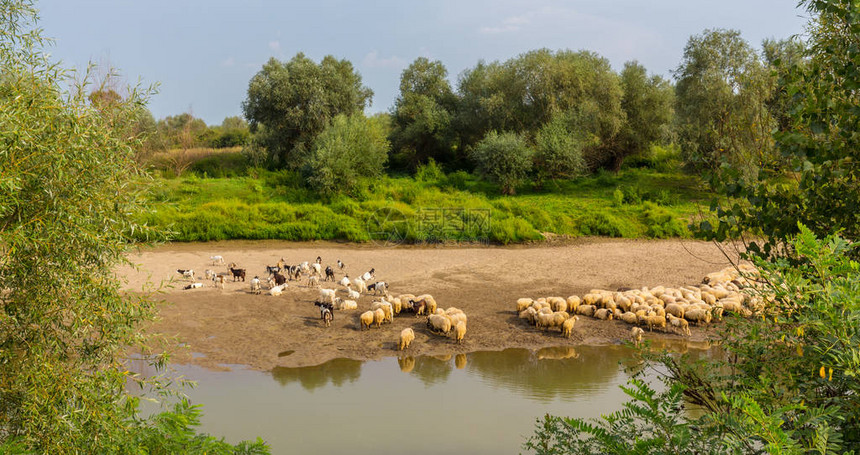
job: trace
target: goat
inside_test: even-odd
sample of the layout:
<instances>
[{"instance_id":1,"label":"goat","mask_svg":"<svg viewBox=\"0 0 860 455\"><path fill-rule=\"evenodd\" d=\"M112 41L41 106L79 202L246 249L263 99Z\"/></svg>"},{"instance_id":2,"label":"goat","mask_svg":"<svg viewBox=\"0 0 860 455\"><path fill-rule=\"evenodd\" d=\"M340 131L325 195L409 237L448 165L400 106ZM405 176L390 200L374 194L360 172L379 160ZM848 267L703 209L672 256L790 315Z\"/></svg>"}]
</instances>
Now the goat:
<instances>
[{"instance_id":1,"label":"goat","mask_svg":"<svg viewBox=\"0 0 860 455\"><path fill-rule=\"evenodd\" d=\"M181 274L184 278L190 278L193 282L194 276L194 271L191 269L177 269L177 273Z\"/></svg>"},{"instance_id":2,"label":"goat","mask_svg":"<svg viewBox=\"0 0 860 455\"><path fill-rule=\"evenodd\" d=\"M345 267L345 265L339 258L337 261L337 264L340 270L343 271Z\"/></svg>"},{"instance_id":3,"label":"goat","mask_svg":"<svg viewBox=\"0 0 860 455\"><path fill-rule=\"evenodd\" d=\"M425 313L426 304L424 298L416 302L414 299L409 299L409 306L406 308L410 308L412 312L416 313L416 317Z\"/></svg>"},{"instance_id":4,"label":"goat","mask_svg":"<svg viewBox=\"0 0 860 455\"><path fill-rule=\"evenodd\" d=\"M185 290L200 288L202 287L202 283L196 282L198 283L192 283L183 287L184 291Z\"/></svg>"},{"instance_id":5,"label":"goat","mask_svg":"<svg viewBox=\"0 0 860 455\"><path fill-rule=\"evenodd\" d=\"M371 267L370 271L364 273L361 277L364 281L369 281L369 280L374 278L375 273L375 269Z\"/></svg>"},{"instance_id":6,"label":"goat","mask_svg":"<svg viewBox=\"0 0 860 455\"><path fill-rule=\"evenodd\" d=\"M245 269L241 269L235 268L237 264L233 263L232 262L228 268L228 270L232 273L233 277L233 281L236 281L239 277L244 283L246 276L246 271Z\"/></svg>"},{"instance_id":7,"label":"goat","mask_svg":"<svg viewBox=\"0 0 860 455\"><path fill-rule=\"evenodd\" d=\"M332 303L326 302L315 301L314 305L320 307L320 316L323 321L325 326L328 328L333 320L333 315L334 307Z\"/></svg>"},{"instance_id":8,"label":"goat","mask_svg":"<svg viewBox=\"0 0 860 455\"><path fill-rule=\"evenodd\" d=\"M319 255L316 259L316 263L319 264L321 264L322 261L320 256Z\"/></svg>"},{"instance_id":9,"label":"goat","mask_svg":"<svg viewBox=\"0 0 860 455\"><path fill-rule=\"evenodd\" d=\"M275 273L277 273L281 271L281 269L280 265L272 266L266 265L266 270L267 274L271 275Z\"/></svg>"},{"instance_id":10,"label":"goat","mask_svg":"<svg viewBox=\"0 0 860 455\"><path fill-rule=\"evenodd\" d=\"M388 283L380 281L369 285L367 287L368 292L373 291L375 295L378 295L380 292L385 293L388 287Z\"/></svg>"},{"instance_id":11,"label":"goat","mask_svg":"<svg viewBox=\"0 0 860 455\"><path fill-rule=\"evenodd\" d=\"M220 264L224 264L224 260L223 256L220 255L210 256L210 260L212 260L212 265Z\"/></svg>"},{"instance_id":12,"label":"goat","mask_svg":"<svg viewBox=\"0 0 860 455\"><path fill-rule=\"evenodd\" d=\"M286 277L280 273L276 272L277 273L274 273L272 278L274 279L275 284L279 286L284 284L287 280L287 277Z\"/></svg>"},{"instance_id":13,"label":"goat","mask_svg":"<svg viewBox=\"0 0 860 455\"><path fill-rule=\"evenodd\" d=\"M261 292L261 285L260 280L258 276L256 276L252 279L251 284L251 291L255 293L256 294L260 294Z\"/></svg>"},{"instance_id":14,"label":"goat","mask_svg":"<svg viewBox=\"0 0 860 455\"><path fill-rule=\"evenodd\" d=\"M325 276L324 281L329 281L330 279L333 283L335 280L334 272L331 266L327 266L325 270Z\"/></svg>"}]
</instances>

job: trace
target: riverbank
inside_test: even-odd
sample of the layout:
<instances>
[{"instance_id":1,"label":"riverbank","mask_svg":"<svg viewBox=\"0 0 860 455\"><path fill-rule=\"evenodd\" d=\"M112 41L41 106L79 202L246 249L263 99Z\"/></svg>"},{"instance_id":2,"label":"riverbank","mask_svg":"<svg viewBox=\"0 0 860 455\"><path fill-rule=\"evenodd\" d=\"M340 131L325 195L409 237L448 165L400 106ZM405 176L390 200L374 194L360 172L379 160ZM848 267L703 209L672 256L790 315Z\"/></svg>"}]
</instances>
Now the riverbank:
<instances>
[{"instance_id":1,"label":"riverbank","mask_svg":"<svg viewBox=\"0 0 860 455\"><path fill-rule=\"evenodd\" d=\"M134 292L153 282L174 279L173 287L165 287L157 321L144 329L168 337L174 363L193 364L212 369L224 369L240 363L256 370L317 365L336 358L367 360L399 355L397 343L401 329L412 326L417 337L408 350L409 355L438 355L517 348L537 349L541 347L613 344L627 341L630 327L622 322L581 318L569 339L556 332L542 332L520 321L514 311L517 297L583 294L593 288L673 286L699 283L704 275L729 265L727 259L714 243L686 240L641 240L582 238L563 243L513 246L388 247L322 242L241 241L169 244L132 254L131 260L139 265L139 272L126 267L118 272L127 279L127 290ZM378 329L359 331L358 315L369 308L373 297L364 295L359 301L359 310L336 312L331 328L321 326L318 309L312 304L319 292L292 281L281 297L250 294L249 282L228 280L223 290L205 281L202 289L182 290L186 283L175 270L193 268L199 277L207 268L222 272L227 266L212 266L209 258L216 254L247 269L249 281L254 275L265 276L265 264L274 265L282 256L289 265L322 257L323 267L342 259L351 278L375 267L377 279L391 283L391 293L433 294L440 307L458 306L469 316L468 331L463 344L428 333L423 319L405 313ZM694 328L691 338L671 333L646 333L646 339L707 341L709 330Z\"/></svg>"}]
</instances>

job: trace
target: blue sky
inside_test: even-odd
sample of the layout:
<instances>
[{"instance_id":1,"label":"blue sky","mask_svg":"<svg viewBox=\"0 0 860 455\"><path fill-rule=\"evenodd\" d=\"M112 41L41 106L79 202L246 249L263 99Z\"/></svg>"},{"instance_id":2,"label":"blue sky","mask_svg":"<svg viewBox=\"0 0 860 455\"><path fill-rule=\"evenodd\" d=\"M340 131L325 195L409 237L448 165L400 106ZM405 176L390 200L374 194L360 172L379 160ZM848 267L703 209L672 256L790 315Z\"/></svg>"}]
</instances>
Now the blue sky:
<instances>
[{"instance_id":1,"label":"blue sky","mask_svg":"<svg viewBox=\"0 0 860 455\"><path fill-rule=\"evenodd\" d=\"M219 124L226 116L240 115L249 80L271 56L286 61L300 51L317 61L327 54L350 60L375 94L369 113L389 110L398 94L400 72L419 55L444 62L454 87L459 73L481 60L504 60L536 48L592 50L609 59L614 68L620 69L626 60L639 60L650 72L668 76L678 64L688 37L709 28L738 28L745 39L758 48L763 38L781 38L801 33L807 20L805 11L797 9L795 1L759 0L702 1L698 0L622 0L501 0L373 1L319 0L315 1L211 0L44 0L37 3L45 35L57 40L50 53L69 67L84 69L89 61L116 67L129 82L160 83L159 93L152 98L149 107L156 119L189 111L209 124Z\"/></svg>"}]
</instances>

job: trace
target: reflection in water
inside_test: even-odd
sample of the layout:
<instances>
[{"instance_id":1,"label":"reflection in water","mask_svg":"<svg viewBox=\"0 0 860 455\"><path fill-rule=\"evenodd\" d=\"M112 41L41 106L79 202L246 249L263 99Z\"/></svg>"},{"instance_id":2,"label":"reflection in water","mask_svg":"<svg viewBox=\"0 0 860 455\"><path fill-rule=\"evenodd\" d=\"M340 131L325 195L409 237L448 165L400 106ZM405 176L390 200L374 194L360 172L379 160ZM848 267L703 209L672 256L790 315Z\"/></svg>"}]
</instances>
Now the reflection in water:
<instances>
[{"instance_id":1,"label":"reflection in water","mask_svg":"<svg viewBox=\"0 0 860 455\"><path fill-rule=\"evenodd\" d=\"M538 360L542 360L547 359L556 360L572 358L577 359L579 355L574 347L564 346L566 347L548 347L539 349L536 353Z\"/></svg>"},{"instance_id":2,"label":"reflection in water","mask_svg":"<svg viewBox=\"0 0 860 455\"><path fill-rule=\"evenodd\" d=\"M453 368L450 362L451 355L445 356L437 356L433 357L427 356L421 356L415 359L415 367L410 373L417 377L427 386L431 386L435 384L445 382L451 373ZM438 357L447 358L446 360L442 360Z\"/></svg>"},{"instance_id":3,"label":"reflection in water","mask_svg":"<svg viewBox=\"0 0 860 455\"><path fill-rule=\"evenodd\" d=\"M398 364L402 372L406 373L410 373L414 369L415 365L415 358L411 356L407 356L403 357L398 357Z\"/></svg>"},{"instance_id":4,"label":"reflection in water","mask_svg":"<svg viewBox=\"0 0 860 455\"><path fill-rule=\"evenodd\" d=\"M455 367L458 369L464 369L467 364L467 358L466 354L457 354L455 358Z\"/></svg>"},{"instance_id":5,"label":"reflection in water","mask_svg":"<svg viewBox=\"0 0 860 455\"><path fill-rule=\"evenodd\" d=\"M320 365L316 366L293 368L275 367L271 373L275 380L283 386L298 381L305 390L311 391L325 385L330 381L334 386L341 386L346 382L353 383L359 379L363 362L349 359L335 359Z\"/></svg>"}]
</instances>

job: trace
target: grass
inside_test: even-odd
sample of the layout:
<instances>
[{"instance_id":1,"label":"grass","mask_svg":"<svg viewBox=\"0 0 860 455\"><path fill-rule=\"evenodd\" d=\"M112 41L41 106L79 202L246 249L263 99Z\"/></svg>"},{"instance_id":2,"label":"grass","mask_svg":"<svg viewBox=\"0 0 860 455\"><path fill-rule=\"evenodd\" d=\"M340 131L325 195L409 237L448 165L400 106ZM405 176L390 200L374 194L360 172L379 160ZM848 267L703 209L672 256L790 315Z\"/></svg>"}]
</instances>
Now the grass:
<instances>
[{"instance_id":1,"label":"grass","mask_svg":"<svg viewBox=\"0 0 860 455\"><path fill-rule=\"evenodd\" d=\"M445 174L437 170L420 170L418 179L410 177L387 177L363 182L356 195L325 198L305 186L300 174L293 171L269 171L248 167L246 162L240 162L241 153L210 155L189 165L190 171L173 179L169 170L163 171L150 196L152 209L145 217L148 224L174 230L176 241L203 241L233 239L342 240L361 242L384 239L414 243L451 241L484 242L504 244L540 240L548 233L569 236L593 235L632 238L689 237L688 223L713 196L702 190L700 179L677 171L668 172L651 168L627 168L616 174L603 172L578 179L550 182L540 189L527 185L519 188L516 196L501 196L496 186L464 172ZM236 176L216 177L220 173Z\"/></svg>"}]
</instances>

